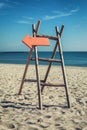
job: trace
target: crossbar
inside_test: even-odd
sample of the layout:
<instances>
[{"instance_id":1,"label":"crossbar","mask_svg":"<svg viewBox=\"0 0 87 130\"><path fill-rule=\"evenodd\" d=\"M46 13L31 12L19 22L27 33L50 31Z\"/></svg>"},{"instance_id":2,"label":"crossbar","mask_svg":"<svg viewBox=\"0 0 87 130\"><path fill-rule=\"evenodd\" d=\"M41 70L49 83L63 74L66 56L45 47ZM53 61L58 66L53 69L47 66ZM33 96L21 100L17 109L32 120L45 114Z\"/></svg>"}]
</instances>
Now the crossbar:
<instances>
[{"instance_id":1,"label":"crossbar","mask_svg":"<svg viewBox=\"0 0 87 130\"><path fill-rule=\"evenodd\" d=\"M61 60L59 59L60 60L48 58L38 58L39 61L41 61L45 62L43 61L48 62L57 62L61 63ZM35 61L35 58L31 58L31 60Z\"/></svg>"},{"instance_id":2,"label":"crossbar","mask_svg":"<svg viewBox=\"0 0 87 130\"><path fill-rule=\"evenodd\" d=\"M43 86L44 84L44 86L57 87L64 87L66 85L64 84L58 84L46 83L39 83Z\"/></svg>"},{"instance_id":3,"label":"crossbar","mask_svg":"<svg viewBox=\"0 0 87 130\"><path fill-rule=\"evenodd\" d=\"M49 38L51 40L58 40L58 37L46 35L36 35L36 37L42 37Z\"/></svg>"}]
</instances>

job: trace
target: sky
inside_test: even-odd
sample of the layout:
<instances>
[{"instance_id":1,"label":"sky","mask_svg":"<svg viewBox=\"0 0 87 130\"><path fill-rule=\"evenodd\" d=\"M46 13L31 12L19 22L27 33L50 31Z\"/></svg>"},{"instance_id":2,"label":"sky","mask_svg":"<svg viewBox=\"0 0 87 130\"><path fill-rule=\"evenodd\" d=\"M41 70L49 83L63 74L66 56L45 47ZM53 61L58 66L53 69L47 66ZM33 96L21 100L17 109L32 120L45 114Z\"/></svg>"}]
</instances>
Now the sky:
<instances>
[{"instance_id":1,"label":"sky","mask_svg":"<svg viewBox=\"0 0 87 130\"><path fill-rule=\"evenodd\" d=\"M0 52L17 51L28 51L29 49L27 46L22 43L22 40L28 33L31 37L32 35L32 24L37 24L38 20L42 21L41 22L40 28L39 30L39 34L43 34L56 36L55 27L56 25L60 29L63 24L64 26L64 31L61 38L61 42L63 50L64 51L87 51L87 0L0 0ZM55 42L51 41L50 42L50 47L39 47L38 50L41 51L52 51L55 44Z\"/></svg>"}]
</instances>

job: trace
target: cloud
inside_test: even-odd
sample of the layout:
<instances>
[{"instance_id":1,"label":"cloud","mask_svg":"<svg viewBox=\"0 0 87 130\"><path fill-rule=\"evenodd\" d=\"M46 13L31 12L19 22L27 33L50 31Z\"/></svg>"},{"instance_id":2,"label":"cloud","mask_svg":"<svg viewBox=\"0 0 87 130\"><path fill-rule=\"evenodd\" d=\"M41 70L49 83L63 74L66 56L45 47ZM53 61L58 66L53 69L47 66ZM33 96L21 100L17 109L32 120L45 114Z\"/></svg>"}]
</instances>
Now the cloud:
<instances>
[{"instance_id":1,"label":"cloud","mask_svg":"<svg viewBox=\"0 0 87 130\"><path fill-rule=\"evenodd\" d=\"M43 19L45 20L49 20L57 18L66 17L72 15L80 10L78 9L80 8L76 8L76 9L71 10L68 12L63 12L57 11L53 11L54 15L48 16L50 15L46 15Z\"/></svg>"},{"instance_id":2,"label":"cloud","mask_svg":"<svg viewBox=\"0 0 87 130\"><path fill-rule=\"evenodd\" d=\"M64 13L60 14L51 16L46 16L45 15L44 20L48 20L57 18L69 16L72 14L70 13Z\"/></svg>"},{"instance_id":3,"label":"cloud","mask_svg":"<svg viewBox=\"0 0 87 130\"><path fill-rule=\"evenodd\" d=\"M79 8L75 8L77 9L74 9L69 12L74 13L75 13L79 11Z\"/></svg>"},{"instance_id":4,"label":"cloud","mask_svg":"<svg viewBox=\"0 0 87 130\"><path fill-rule=\"evenodd\" d=\"M4 6L5 8L5 3L1 2L0 4L0 8L1 10Z\"/></svg>"},{"instance_id":5,"label":"cloud","mask_svg":"<svg viewBox=\"0 0 87 130\"><path fill-rule=\"evenodd\" d=\"M6 0L8 4L14 5L18 5L20 3L16 1Z\"/></svg>"},{"instance_id":6,"label":"cloud","mask_svg":"<svg viewBox=\"0 0 87 130\"><path fill-rule=\"evenodd\" d=\"M23 20L19 20L15 23L24 24L31 24L31 22Z\"/></svg>"},{"instance_id":7,"label":"cloud","mask_svg":"<svg viewBox=\"0 0 87 130\"><path fill-rule=\"evenodd\" d=\"M32 20L34 20L34 18L29 16L22 16L22 19L17 21L16 22L16 23L23 24L32 24Z\"/></svg>"},{"instance_id":8,"label":"cloud","mask_svg":"<svg viewBox=\"0 0 87 130\"><path fill-rule=\"evenodd\" d=\"M18 4L19 3L15 1L5 0L4 2L0 2L0 9L6 8L13 7L13 6Z\"/></svg>"}]
</instances>

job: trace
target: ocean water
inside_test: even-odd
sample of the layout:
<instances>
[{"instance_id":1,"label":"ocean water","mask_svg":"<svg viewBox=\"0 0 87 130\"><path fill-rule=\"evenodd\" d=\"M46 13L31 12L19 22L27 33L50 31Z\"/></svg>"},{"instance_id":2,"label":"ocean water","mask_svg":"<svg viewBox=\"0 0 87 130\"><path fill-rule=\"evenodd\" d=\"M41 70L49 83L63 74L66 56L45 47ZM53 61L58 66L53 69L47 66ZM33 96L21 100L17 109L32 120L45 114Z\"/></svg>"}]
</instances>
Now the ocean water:
<instances>
[{"instance_id":1,"label":"ocean water","mask_svg":"<svg viewBox=\"0 0 87 130\"><path fill-rule=\"evenodd\" d=\"M74 66L87 67L87 52L63 52L64 62L66 66ZM0 63L3 64L26 64L27 59L29 54L29 52L0 52ZM38 53L39 57L46 58L51 58L52 52L40 52ZM47 62L41 62L40 60L39 64L44 65L50 64ZM56 53L56 54L55 58L59 59L59 53ZM61 65L58 63L53 63L53 65ZM34 61L31 61L31 64L34 64ZM34 57L34 54L33 55Z\"/></svg>"}]
</instances>

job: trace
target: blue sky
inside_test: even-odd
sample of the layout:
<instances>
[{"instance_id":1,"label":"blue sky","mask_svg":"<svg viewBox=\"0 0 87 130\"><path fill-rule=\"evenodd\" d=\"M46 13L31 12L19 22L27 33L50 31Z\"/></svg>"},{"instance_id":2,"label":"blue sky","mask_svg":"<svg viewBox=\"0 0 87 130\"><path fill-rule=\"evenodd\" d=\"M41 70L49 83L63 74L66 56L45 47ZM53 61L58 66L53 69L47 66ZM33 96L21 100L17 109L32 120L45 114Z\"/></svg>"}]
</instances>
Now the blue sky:
<instances>
[{"instance_id":1,"label":"blue sky","mask_svg":"<svg viewBox=\"0 0 87 130\"><path fill-rule=\"evenodd\" d=\"M39 32L41 34L56 35L55 30L55 26L58 25L59 29L63 23L65 26L61 41L62 41L63 50L66 51L87 51L87 0L0 0L0 52L5 51L27 51L29 50L27 46L24 45L21 41L27 33L28 34L32 36L32 25L33 23L36 24L38 20L41 20L41 26ZM38 47L39 51L44 51L49 50L51 51L53 47L55 42L53 43L51 40L51 46L49 47Z\"/></svg>"}]
</instances>

